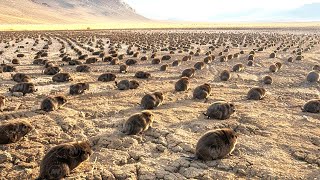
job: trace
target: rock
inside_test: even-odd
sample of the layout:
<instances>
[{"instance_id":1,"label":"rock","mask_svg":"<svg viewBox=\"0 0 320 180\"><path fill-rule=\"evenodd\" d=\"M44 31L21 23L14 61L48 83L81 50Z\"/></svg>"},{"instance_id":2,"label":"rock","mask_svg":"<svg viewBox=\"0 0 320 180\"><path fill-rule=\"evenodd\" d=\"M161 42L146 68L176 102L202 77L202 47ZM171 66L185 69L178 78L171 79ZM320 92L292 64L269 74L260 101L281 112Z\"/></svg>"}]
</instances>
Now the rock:
<instances>
[{"instance_id":1,"label":"rock","mask_svg":"<svg viewBox=\"0 0 320 180\"><path fill-rule=\"evenodd\" d=\"M109 171L107 170L103 170L99 172L102 172L100 173L103 180L115 180L115 179L114 175Z\"/></svg>"},{"instance_id":2,"label":"rock","mask_svg":"<svg viewBox=\"0 0 320 180\"><path fill-rule=\"evenodd\" d=\"M166 147L162 145L160 145L160 144L156 146L156 149L161 152L164 152L166 149Z\"/></svg>"},{"instance_id":3,"label":"rock","mask_svg":"<svg viewBox=\"0 0 320 180\"><path fill-rule=\"evenodd\" d=\"M0 155L0 164L7 162L11 162L13 159L10 153L6 152L1 152Z\"/></svg>"},{"instance_id":4,"label":"rock","mask_svg":"<svg viewBox=\"0 0 320 180\"><path fill-rule=\"evenodd\" d=\"M22 97L23 95L23 93L21 92L14 92L13 91L12 96L18 97Z\"/></svg>"},{"instance_id":5,"label":"rock","mask_svg":"<svg viewBox=\"0 0 320 180\"><path fill-rule=\"evenodd\" d=\"M199 169L192 167L188 167L190 168L181 168L179 172L184 176L190 179L191 178L195 178L199 177L203 175L203 171L202 173L201 169Z\"/></svg>"}]
</instances>

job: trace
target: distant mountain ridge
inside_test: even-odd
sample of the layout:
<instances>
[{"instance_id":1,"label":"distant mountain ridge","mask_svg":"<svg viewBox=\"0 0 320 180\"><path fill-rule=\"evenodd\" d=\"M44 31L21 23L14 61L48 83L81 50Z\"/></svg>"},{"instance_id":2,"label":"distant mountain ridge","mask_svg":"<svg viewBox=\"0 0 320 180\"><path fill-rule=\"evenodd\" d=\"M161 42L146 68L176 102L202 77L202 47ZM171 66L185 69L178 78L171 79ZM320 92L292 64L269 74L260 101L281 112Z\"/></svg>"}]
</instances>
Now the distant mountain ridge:
<instances>
[{"instance_id":1,"label":"distant mountain ridge","mask_svg":"<svg viewBox=\"0 0 320 180\"><path fill-rule=\"evenodd\" d=\"M12 0L1 0L0 7L0 23L13 24L26 24L30 23L41 24L53 24L76 23L102 23L106 21L129 20L127 21L138 20L148 20L140 15L136 13L134 9L127 4L121 0L18 0L20 1Z\"/></svg>"}]
</instances>

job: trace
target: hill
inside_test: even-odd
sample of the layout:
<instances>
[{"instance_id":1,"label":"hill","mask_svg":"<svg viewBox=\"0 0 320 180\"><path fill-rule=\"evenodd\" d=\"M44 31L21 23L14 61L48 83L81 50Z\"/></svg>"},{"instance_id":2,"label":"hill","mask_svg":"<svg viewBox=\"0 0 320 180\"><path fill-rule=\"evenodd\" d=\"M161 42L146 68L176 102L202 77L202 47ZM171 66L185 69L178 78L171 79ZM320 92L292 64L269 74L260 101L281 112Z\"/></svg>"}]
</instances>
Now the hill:
<instances>
[{"instance_id":1,"label":"hill","mask_svg":"<svg viewBox=\"0 0 320 180\"><path fill-rule=\"evenodd\" d=\"M13 0L3 0L0 4L0 24L62 24L71 23L75 24L80 23L102 23L107 21L130 20L145 20L147 19L138 14L127 4L120 0L57 0L53 1L49 0L21 0L17 1Z\"/></svg>"}]
</instances>

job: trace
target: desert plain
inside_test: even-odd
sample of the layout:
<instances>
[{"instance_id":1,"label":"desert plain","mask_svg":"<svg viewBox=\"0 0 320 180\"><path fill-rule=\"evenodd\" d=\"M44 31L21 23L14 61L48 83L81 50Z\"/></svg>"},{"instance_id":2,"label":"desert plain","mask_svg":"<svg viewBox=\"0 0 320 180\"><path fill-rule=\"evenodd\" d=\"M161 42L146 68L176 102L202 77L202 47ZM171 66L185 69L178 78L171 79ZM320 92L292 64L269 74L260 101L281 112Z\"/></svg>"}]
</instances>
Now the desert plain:
<instances>
[{"instance_id":1,"label":"desert plain","mask_svg":"<svg viewBox=\"0 0 320 180\"><path fill-rule=\"evenodd\" d=\"M0 94L7 98L6 107L0 114L0 123L26 119L35 128L19 142L7 145L0 145L0 179L35 179L39 174L39 165L46 152L53 146L68 142L88 140L93 144L93 154L65 179L229 179L320 179L320 113L304 113L301 109L308 100L320 98L320 82L309 82L305 79L315 65L320 65L320 35L317 27L280 28L207 29L125 30L39 31L16 31L0 33L0 63L15 66L15 72L0 72ZM226 127L236 129L239 134L238 142L232 155L219 160L206 161L196 160L191 161L186 158L194 156L196 142L207 131ZM141 112L140 101L145 94L158 91L164 92L164 103L151 111L155 114L155 121L152 127L140 135L127 136L121 132L122 125L131 115ZM233 102L237 111L227 120L207 119L203 114L211 104L217 101ZM16 83L10 77L16 73L28 74L38 91L25 95L8 92ZM182 71L188 68L193 68L195 63L202 62L210 55L212 62L207 63L191 77L189 90L185 92L176 92L174 86L181 76ZM43 74L45 64L33 64L35 59L43 59L61 68L61 72L69 73L74 81L58 83L52 81L52 76ZM41 101L48 96L65 95L69 101L66 105L53 112L45 112L40 110ZM207 101L193 99L193 89L207 82L213 89ZM247 100L246 95L252 87L264 87L267 92L266 97L258 101ZM122 91L117 89L115 83L125 79L137 80L140 86L136 89ZM69 95L70 85L81 82L89 83L90 89L80 95ZM227 81L220 81L219 74L224 70L231 71L233 66L240 63L246 68L241 72L231 72L231 78ZM90 72L76 72L77 65L69 65L70 60L77 60L90 67ZM98 77L104 73L114 73L117 80L108 82L99 82ZM119 64L125 64L128 59L136 60L136 64L130 64L127 73L119 73ZM151 77L147 79L139 79L134 76L137 71L145 71L150 73ZM282 68L277 72L269 72L269 66L278 62L282 63ZM271 85L264 84L262 80L267 74L274 79ZM86 58L95 57L98 62L86 64ZM252 66L247 65L250 54L254 57ZM118 64L112 65L107 57L118 60ZM160 58L160 64L152 64L153 58ZM160 71L160 67L168 63L167 71ZM176 59L180 62L180 66L171 66ZM18 59L20 64L12 64L12 59ZM79 52L86 57L81 61ZM191 56L187 61L183 61L185 56ZM273 52L276 57L270 57ZM16 56L23 53L23 57Z\"/></svg>"}]
</instances>

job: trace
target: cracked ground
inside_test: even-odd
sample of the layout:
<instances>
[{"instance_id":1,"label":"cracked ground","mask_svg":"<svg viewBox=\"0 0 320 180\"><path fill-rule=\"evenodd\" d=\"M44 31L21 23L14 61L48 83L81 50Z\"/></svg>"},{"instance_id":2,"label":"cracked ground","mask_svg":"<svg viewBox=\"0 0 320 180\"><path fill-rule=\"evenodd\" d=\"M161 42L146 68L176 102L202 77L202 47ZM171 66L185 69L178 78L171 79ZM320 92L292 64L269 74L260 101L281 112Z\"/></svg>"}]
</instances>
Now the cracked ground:
<instances>
[{"instance_id":1,"label":"cracked ground","mask_svg":"<svg viewBox=\"0 0 320 180\"><path fill-rule=\"evenodd\" d=\"M320 114L302 113L301 108L308 100L320 98L320 82L310 83L305 80L314 65L320 65L320 35L313 29L300 29L293 31L278 29L253 30L176 30L94 31L10 32L0 33L0 41L1 60L8 64L21 52L25 55L16 66L16 71L30 75L38 91L24 96L8 93L8 89L17 83L11 80L11 72L0 73L0 94L5 95L8 99L5 111L0 113L1 123L17 120L27 120L34 126L34 130L17 143L6 145L0 145L0 179L34 179L38 176L41 159L50 148L62 143L89 139L93 144L93 153L90 158L75 169L67 179L206 179L320 179ZM235 151L224 159L211 161L189 160L185 157L193 157L198 139L208 131L225 127L237 129L239 136ZM127 136L121 133L122 124L132 115L142 111L139 104L144 94L161 90L165 96L163 104L152 111L155 115L154 126L141 135ZM52 82L51 77L43 74L44 66L32 64L34 57L48 43L48 57L42 57L62 67L62 72L69 72L75 81L63 83ZM179 80L182 70L193 67L197 61L203 61L210 50L215 59L201 70L196 71L194 77L190 79L190 89L186 92L174 92L174 83ZM212 103L220 100L232 102L236 105L236 113L226 120L208 120L203 114ZM78 49L84 54L98 58L98 62L89 65L92 72L80 73L75 71L76 66L71 66L60 57L62 47L64 55L75 59L79 57L74 49ZM112 65L108 62L103 62L99 56L92 55L92 51L103 51L105 56L109 56L110 49L117 49L118 55L124 54L124 59L118 61L123 64L127 59L136 59L138 63L130 66L126 74L119 73L119 65ZM117 90L114 82L97 82L99 75L108 72L116 73L116 81L126 79L139 81L140 85L138 89L123 91ZM51 113L45 113L39 110L41 101L46 97L62 94L68 97L68 102L65 106ZM191 99L193 90L204 83L209 83L213 91L207 101ZM254 86L264 87L267 91L267 95L262 101L250 101L246 99L247 92ZM72 96L68 94L70 85L78 82L88 82L91 88L82 95ZM246 69L242 72L232 72L231 80L224 82L220 81L218 73L226 69L232 70L233 65L243 63ZM140 70L151 72L151 78L146 80L134 78L134 73ZM167 55L171 55L171 60L162 60L159 65L151 64L153 50L158 58ZM182 61L180 66L171 67L173 60L180 60L191 52L195 53L190 61ZM263 46L263 51L255 51L254 66L247 66L249 52ZM233 58L225 62L220 62L220 52L225 56L238 53L244 51L238 58ZM273 73L269 72L269 65L280 62L284 65L279 72ZM270 75L275 82L271 85L264 85L261 81L265 75ZM133 52L139 52L136 58L126 53L130 45ZM302 49L303 60L295 60L298 49ZM162 64L169 64L168 70L164 72L159 70ZM269 58L270 53L277 51L277 58ZM145 61L140 60L144 55L149 59ZM293 56L294 62L286 61Z\"/></svg>"}]
</instances>

